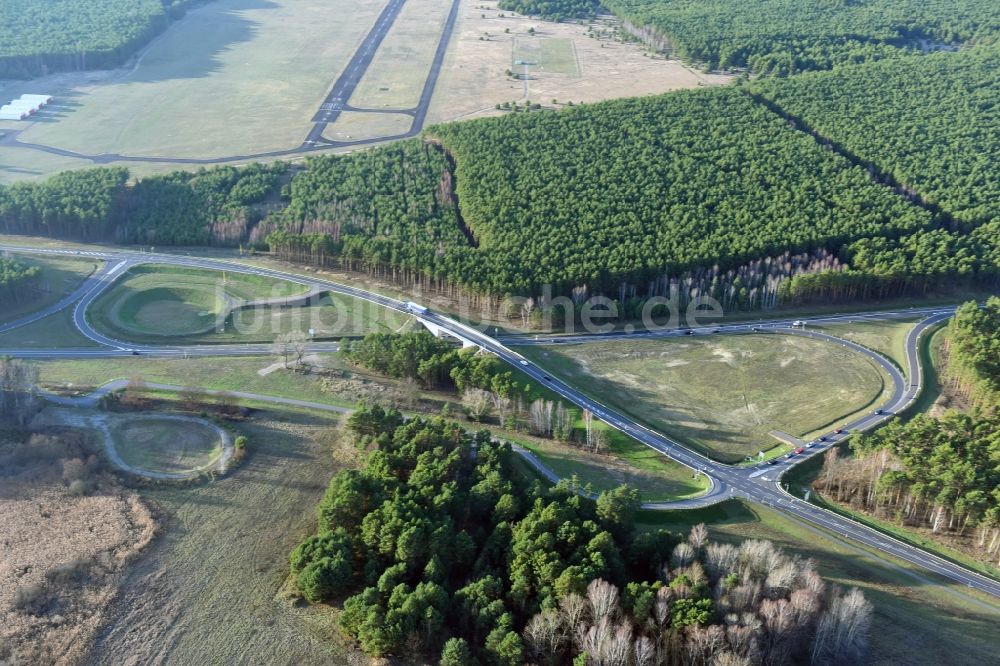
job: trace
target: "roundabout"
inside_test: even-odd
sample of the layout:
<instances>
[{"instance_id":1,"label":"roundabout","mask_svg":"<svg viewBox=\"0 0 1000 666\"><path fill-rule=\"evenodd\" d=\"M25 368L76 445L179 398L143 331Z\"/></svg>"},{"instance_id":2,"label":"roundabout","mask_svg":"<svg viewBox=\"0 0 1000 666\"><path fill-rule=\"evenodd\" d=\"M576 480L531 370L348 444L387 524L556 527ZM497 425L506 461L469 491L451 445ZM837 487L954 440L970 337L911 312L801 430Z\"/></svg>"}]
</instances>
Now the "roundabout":
<instances>
[{"instance_id":1,"label":"roundabout","mask_svg":"<svg viewBox=\"0 0 1000 666\"><path fill-rule=\"evenodd\" d=\"M229 435L222 429L207 421L180 416L150 414L115 418L108 423L106 430L112 446L123 464L140 476L178 475L186 477L195 476L208 471L224 472L232 452L232 448Z\"/></svg>"}]
</instances>

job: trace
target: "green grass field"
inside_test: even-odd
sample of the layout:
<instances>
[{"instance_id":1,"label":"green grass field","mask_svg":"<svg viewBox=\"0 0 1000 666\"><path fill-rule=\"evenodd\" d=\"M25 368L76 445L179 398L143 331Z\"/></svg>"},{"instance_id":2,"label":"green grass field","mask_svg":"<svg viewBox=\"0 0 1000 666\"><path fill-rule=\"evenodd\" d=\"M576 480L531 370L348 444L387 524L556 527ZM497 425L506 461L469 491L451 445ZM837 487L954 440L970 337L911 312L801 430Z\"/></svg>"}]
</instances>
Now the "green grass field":
<instances>
[{"instance_id":1,"label":"green grass field","mask_svg":"<svg viewBox=\"0 0 1000 666\"><path fill-rule=\"evenodd\" d=\"M405 326L410 317L352 297L331 293L322 294L318 300L308 305L249 307L238 307L225 315L227 298L242 302L264 299L279 299L306 293L306 287L295 283L239 273L186 269L167 266L140 266L125 274L115 286L97 299L88 312L88 318L96 328L115 338L137 342L161 342L165 338L182 338L185 343L211 343L267 342L288 331L313 332L316 339L338 339L345 336L361 336L374 331L391 332Z\"/></svg>"},{"instance_id":2,"label":"green grass field","mask_svg":"<svg viewBox=\"0 0 1000 666\"><path fill-rule=\"evenodd\" d=\"M624 484L630 485L638 490L643 501L666 501L699 495L707 490L707 481L703 475L695 477L690 469L673 463L661 455L650 452L665 463L661 465L648 463L641 467L635 464L635 456L631 457L625 455L601 456L590 454L568 445L550 440L506 437L534 453L545 465L564 478L576 476L581 485L588 485L596 492L609 490Z\"/></svg>"},{"instance_id":3,"label":"green grass field","mask_svg":"<svg viewBox=\"0 0 1000 666\"><path fill-rule=\"evenodd\" d=\"M115 449L126 464L145 471L168 473L183 473L204 468L217 459L222 452L222 444L217 433L210 426L190 421L152 417L118 419L109 429Z\"/></svg>"},{"instance_id":4,"label":"green grass field","mask_svg":"<svg viewBox=\"0 0 1000 666\"><path fill-rule=\"evenodd\" d=\"M24 302L3 308L0 312L0 324L7 323L43 309L55 303L73 291L90 275L99 267L99 261L54 256L50 257L14 254L13 257L22 263L39 267L42 272L38 290L31 294Z\"/></svg>"},{"instance_id":5,"label":"green grass field","mask_svg":"<svg viewBox=\"0 0 1000 666\"><path fill-rule=\"evenodd\" d=\"M551 38L539 38L523 36L518 36L514 41L512 57L512 70L518 73L523 71L522 67L516 64L519 60L531 63L529 71L537 71L578 76L579 72L574 44L571 39Z\"/></svg>"},{"instance_id":6,"label":"green grass field","mask_svg":"<svg viewBox=\"0 0 1000 666\"><path fill-rule=\"evenodd\" d=\"M147 382L229 391L241 391L318 402L336 403L329 394L323 392L315 376L285 371L260 373L274 364L274 359L247 357L204 357L184 359L157 359L138 357L122 357L106 359L44 360L38 363L41 384L49 388L87 391L113 380L140 377ZM321 364L334 363L333 355L320 355ZM343 406L353 406L352 402Z\"/></svg>"},{"instance_id":7,"label":"green grass field","mask_svg":"<svg viewBox=\"0 0 1000 666\"><path fill-rule=\"evenodd\" d=\"M429 72L445 21L450 9L450 3L437 0L409 0L404 6L375 56L368 71L348 102L356 108L381 109L407 109L416 107Z\"/></svg>"},{"instance_id":8,"label":"green grass field","mask_svg":"<svg viewBox=\"0 0 1000 666\"><path fill-rule=\"evenodd\" d=\"M15 182L43 179L54 173L94 166L88 161L55 155L33 150L28 150L0 145L0 185L8 185ZM4 131L0 129L0 135Z\"/></svg>"},{"instance_id":9,"label":"green grass field","mask_svg":"<svg viewBox=\"0 0 1000 666\"><path fill-rule=\"evenodd\" d=\"M896 560L886 560L827 532L807 525L760 506L732 501L706 509L680 512L642 513L640 525L647 528L662 527L681 532L700 522L706 522L713 540L735 542L749 538L769 539L786 550L817 561L818 570L825 580L844 587L859 587L875 607L875 618L872 626L870 664L901 666L979 665L996 662L997 637L996 628L1000 619L1000 608L992 598L972 594L961 586L933 579L931 574Z\"/></svg>"},{"instance_id":10,"label":"green grass field","mask_svg":"<svg viewBox=\"0 0 1000 666\"><path fill-rule=\"evenodd\" d=\"M122 71L95 84L79 76L70 88L48 90L61 102L61 108L28 125L21 139L88 154L109 153L142 156L215 157L278 150L297 146L309 132L311 119L326 93L374 22L382 4L344 0L217 0L192 10L151 45L134 69Z\"/></svg>"},{"instance_id":11,"label":"green grass field","mask_svg":"<svg viewBox=\"0 0 1000 666\"><path fill-rule=\"evenodd\" d=\"M118 280L113 288L101 295L88 310L88 318L95 327L115 337L136 341L182 336L218 337L216 326L246 322L239 312L227 316L227 304L263 299L283 298L306 293L306 287L295 283L239 273L195 270L168 266L143 265L132 269ZM277 335L266 330L254 332L259 336Z\"/></svg>"},{"instance_id":12,"label":"green grass field","mask_svg":"<svg viewBox=\"0 0 1000 666\"><path fill-rule=\"evenodd\" d=\"M97 344L78 333L72 321L73 308L67 308L31 324L0 334L0 348L7 349L68 348L97 348Z\"/></svg>"},{"instance_id":13,"label":"green grass field","mask_svg":"<svg viewBox=\"0 0 1000 666\"><path fill-rule=\"evenodd\" d=\"M398 402L400 382L361 375L343 365L335 354L318 354L318 364L338 375L366 382L367 393L360 395L358 384L346 383L341 391L325 389L319 376L275 368L273 358L205 357L186 359L157 359L141 357L127 357L107 359L38 360L41 385L47 389L65 393L88 393L94 388L113 380L140 377L146 382L229 391L239 391L322 403L352 409L360 399ZM532 449L559 474L568 478L575 475L598 490L613 488L624 482L636 486L647 500L661 500L694 495L706 490L704 477L692 478L692 471L597 421L594 427L608 431L608 456L596 456L559 443L502 432L491 426L487 427ZM446 402L458 400L452 395L420 391L418 396L424 409L436 411ZM397 388L397 392L379 391L379 387ZM583 425L578 413L574 413L579 429ZM453 403L452 410L457 413L461 407Z\"/></svg>"},{"instance_id":14,"label":"green grass field","mask_svg":"<svg viewBox=\"0 0 1000 666\"><path fill-rule=\"evenodd\" d=\"M877 321L858 321L816 326L810 326L808 330L814 330L849 340L880 353L889 359L907 375L905 343L906 337L920 318L913 319Z\"/></svg>"},{"instance_id":15,"label":"green grass field","mask_svg":"<svg viewBox=\"0 0 1000 666\"><path fill-rule=\"evenodd\" d=\"M853 414L872 407L889 387L883 371L865 357L836 345L801 337L776 335L727 335L667 340L618 341L521 349L524 354L594 397L725 462L737 462L756 452L784 445L768 433L775 429L800 438L848 419Z\"/></svg>"},{"instance_id":16,"label":"green grass field","mask_svg":"<svg viewBox=\"0 0 1000 666\"><path fill-rule=\"evenodd\" d=\"M943 389L941 375L945 368L944 347L948 335L946 323L924 333L919 342L919 350L924 376L923 390L909 410L907 410L906 415L914 415L928 412L942 397Z\"/></svg>"}]
</instances>

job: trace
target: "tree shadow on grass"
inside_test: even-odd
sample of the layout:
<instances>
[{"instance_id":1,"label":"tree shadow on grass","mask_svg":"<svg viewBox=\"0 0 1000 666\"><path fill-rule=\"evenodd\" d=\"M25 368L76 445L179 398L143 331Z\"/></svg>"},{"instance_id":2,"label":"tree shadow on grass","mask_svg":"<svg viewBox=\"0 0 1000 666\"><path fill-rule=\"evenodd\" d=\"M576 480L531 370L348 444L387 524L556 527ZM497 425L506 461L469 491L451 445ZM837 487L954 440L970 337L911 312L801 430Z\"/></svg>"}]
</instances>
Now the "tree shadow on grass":
<instances>
[{"instance_id":1,"label":"tree shadow on grass","mask_svg":"<svg viewBox=\"0 0 1000 666\"><path fill-rule=\"evenodd\" d=\"M236 2L216 2L192 11L183 19L172 25L164 35L139 56L141 61L136 68L122 79L120 83L152 83L178 79L203 78L221 69L222 64L219 56L237 44L252 41L261 29L258 22L246 18L245 12L253 10L276 9L280 6L270 0L240 0ZM181 43L176 33L189 37ZM177 49L166 50L165 45L178 45ZM192 113L197 113L197 109L192 109Z\"/></svg>"}]
</instances>

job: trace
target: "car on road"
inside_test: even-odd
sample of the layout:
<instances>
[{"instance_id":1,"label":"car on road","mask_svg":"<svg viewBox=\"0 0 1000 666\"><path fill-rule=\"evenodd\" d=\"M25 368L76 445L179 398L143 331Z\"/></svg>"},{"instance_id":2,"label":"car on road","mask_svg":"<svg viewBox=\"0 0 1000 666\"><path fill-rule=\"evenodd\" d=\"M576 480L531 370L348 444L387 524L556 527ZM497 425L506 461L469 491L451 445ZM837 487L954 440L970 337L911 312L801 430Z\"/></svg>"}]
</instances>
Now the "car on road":
<instances>
[{"instance_id":1,"label":"car on road","mask_svg":"<svg viewBox=\"0 0 1000 666\"><path fill-rule=\"evenodd\" d=\"M801 320L797 320L793 321L792 326L797 328L801 328L805 326L805 321Z\"/></svg>"},{"instance_id":2,"label":"car on road","mask_svg":"<svg viewBox=\"0 0 1000 666\"><path fill-rule=\"evenodd\" d=\"M131 353L134 356L138 356L142 354L140 352L136 350L132 350Z\"/></svg>"},{"instance_id":3,"label":"car on road","mask_svg":"<svg viewBox=\"0 0 1000 666\"><path fill-rule=\"evenodd\" d=\"M885 414L885 411L883 409L879 408L880 409L876 409L874 413L877 415L881 415Z\"/></svg>"},{"instance_id":4,"label":"car on road","mask_svg":"<svg viewBox=\"0 0 1000 666\"><path fill-rule=\"evenodd\" d=\"M842 428L838 428L833 432L836 434L842 434L846 431Z\"/></svg>"},{"instance_id":5,"label":"car on road","mask_svg":"<svg viewBox=\"0 0 1000 666\"><path fill-rule=\"evenodd\" d=\"M805 451L805 447L799 447L795 449L793 453L797 455L801 454Z\"/></svg>"},{"instance_id":6,"label":"car on road","mask_svg":"<svg viewBox=\"0 0 1000 666\"><path fill-rule=\"evenodd\" d=\"M826 436L822 436L818 438L820 442L826 442L828 438Z\"/></svg>"},{"instance_id":7,"label":"car on road","mask_svg":"<svg viewBox=\"0 0 1000 666\"><path fill-rule=\"evenodd\" d=\"M768 465L776 465L778 461L773 459L767 462Z\"/></svg>"},{"instance_id":8,"label":"car on road","mask_svg":"<svg viewBox=\"0 0 1000 666\"><path fill-rule=\"evenodd\" d=\"M749 330L751 330L751 332L759 332L760 329L757 327L753 327Z\"/></svg>"},{"instance_id":9,"label":"car on road","mask_svg":"<svg viewBox=\"0 0 1000 666\"><path fill-rule=\"evenodd\" d=\"M520 360L520 364L524 366L527 366L528 364L529 363L525 360Z\"/></svg>"},{"instance_id":10,"label":"car on road","mask_svg":"<svg viewBox=\"0 0 1000 666\"><path fill-rule=\"evenodd\" d=\"M552 381L551 377L543 375L543 380L551 382Z\"/></svg>"}]
</instances>

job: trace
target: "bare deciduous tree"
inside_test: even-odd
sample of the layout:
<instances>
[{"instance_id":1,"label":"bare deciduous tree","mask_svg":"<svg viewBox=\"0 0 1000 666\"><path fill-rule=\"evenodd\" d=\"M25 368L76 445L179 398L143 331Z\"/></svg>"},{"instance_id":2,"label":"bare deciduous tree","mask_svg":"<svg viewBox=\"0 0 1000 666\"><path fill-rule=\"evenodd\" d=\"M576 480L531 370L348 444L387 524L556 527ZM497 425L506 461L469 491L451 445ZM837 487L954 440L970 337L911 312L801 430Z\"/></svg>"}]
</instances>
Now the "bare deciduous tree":
<instances>
[{"instance_id":1,"label":"bare deciduous tree","mask_svg":"<svg viewBox=\"0 0 1000 666\"><path fill-rule=\"evenodd\" d=\"M126 405L137 408L143 405L145 401L146 385L142 377L135 376L130 378L125 388L122 401Z\"/></svg>"},{"instance_id":2,"label":"bare deciduous tree","mask_svg":"<svg viewBox=\"0 0 1000 666\"><path fill-rule=\"evenodd\" d=\"M676 569L682 568L688 566L693 560L696 554L694 549L689 543L683 542L674 547L671 557L671 564Z\"/></svg>"},{"instance_id":3,"label":"bare deciduous tree","mask_svg":"<svg viewBox=\"0 0 1000 666\"><path fill-rule=\"evenodd\" d=\"M559 600L559 611L563 616L565 625L571 630L583 624L588 618L588 603L585 598L575 593L571 593Z\"/></svg>"},{"instance_id":4,"label":"bare deciduous tree","mask_svg":"<svg viewBox=\"0 0 1000 666\"><path fill-rule=\"evenodd\" d=\"M288 369L290 361L295 369L300 367L307 352L309 340L307 335L304 332L297 330L279 334L272 345L272 354L282 360L284 368Z\"/></svg>"},{"instance_id":5,"label":"bare deciduous tree","mask_svg":"<svg viewBox=\"0 0 1000 666\"><path fill-rule=\"evenodd\" d=\"M565 617L557 609L545 609L530 620L526 625L523 635L529 654L539 659L561 652L567 643L570 627L565 624Z\"/></svg>"},{"instance_id":6,"label":"bare deciduous tree","mask_svg":"<svg viewBox=\"0 0 1000 666\"><path fill-rule=\"evenodd\" d=\"M704 563L709 576L714 580L719 579L734 571L737 566L739 558L739 552L737 548L730 544L709 543L705 548Z\"/></svg>"},{"instance_id":7,"label":"bare deciduous tree","mask_svg":"<svg viewBox=\"0 0 1000 666\"><path fill-rule=\"evenodd\" d=\"M704 523L699 523L692 528L688 537L688 542L696 551L700 551L704 548L708 541L708 529Z\"/></svg>"},{"instance_id":8,"label":"bare deciduous tree","mask_svg":"<svg viewBox=\"0 0 1000 666\"><path fill-rule=\"evenodd\" d=\"M633 663L637 666L652 666L656 657L656 652L654 644L648 637L641 636L635 640L633 648Z\"/></svg>"},{"instance_id":9,"label":"bare deciduous tree","mask_svg":"<svg viewBox=\"0 0 1000 666\"><path fill-rule=\"evenodd\" d=\"M812 655L813 663L826 664L857 663L867 647L867 638L872 618L873 608L860 591L853 587L847 594L834 596L829 608L820 618L813 643Z\"/></svg>"},{"instance_id":10,"label":"bare deciduous tree","mask_svg":"<svg viewBox=\"0 0 1000 666\"><path fill-rule=\"evenodd\" d=\"M467 388L462 395L462 403L470 417L477 422L481 421L488 416L492 408L492 400L489 392L478 388Z\"/></svg>"},{"instance_id":11,"label":"bare deciduous tree","mask_svg":"<svg viewBox=\"0 0 1000 666\"><path fill-rule=\"evenodd\" d=\"M0 416L11 418L21 426L30 418L36 395L36 387L38 380L38 368L33 364L27 363L23 360L7 357L0 359Z\"/></svg>"},{"instance_id":12,"label":"bare deciduous tree","mask_svg":"<svg viewBox=\"0 0 1000 666\"><path fill-rule=\"evenodd\" d=\"M596 620L613 617L618 605L619 592L616 586L603 580L598 579L593 581L588 585L587 592L587 598L590 603L592 615Z\"/></svg>"}]
</instances>

